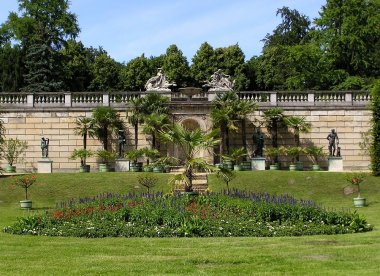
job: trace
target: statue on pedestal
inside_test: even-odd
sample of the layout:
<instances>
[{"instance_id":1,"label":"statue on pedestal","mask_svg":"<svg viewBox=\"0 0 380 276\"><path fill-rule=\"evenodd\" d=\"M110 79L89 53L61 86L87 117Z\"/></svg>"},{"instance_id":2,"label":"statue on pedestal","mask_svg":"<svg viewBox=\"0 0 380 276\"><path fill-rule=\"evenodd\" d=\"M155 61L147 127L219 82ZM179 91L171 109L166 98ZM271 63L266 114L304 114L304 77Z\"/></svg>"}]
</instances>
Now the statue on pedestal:
<instances>
[{"instance_id":1,"label":"statue on pedestal","mask_svg":"<svg viewBox=\"0 0 380 276\"><path fill-rule=\"evenodd\" d=\"M218 69L211 77L211 81L207 81L205 85L202 86L206 88L208 88L210 92L211 91L232 91L233 89L233 82L231 82L230 77L229 75L223 73L221 69Z\"/></svg>"},{"instance_id":2,"label":"statue on pedestal","mask_svg":"<svg viewBox=\"0 0 380 276\"><path fill-rule=\"evenodd\" d=\"M156 76L152 77L146 82L145 87L146 91L171 91L170 87L176 86L176 84L174 83L169 83L166 79L166 77L164 73L162 68L158 68L158 71Z\"/></svg>"},{"instance_id":3,"label":"statue on pedestal","mask_svg":"<svg viewBox=\"0 0 380 276\"><path fill-rule=\"evenodd\" d=\"M252 158L253 157L263 157L264 140L264 136L262 132L261 133L260 129L259 127L255 133L254 133L252 137L253 141L253 148L254 150Z\"/></svg>"},{"instance_id":4,"label":"statue on pedestal","mask_svg":"<svg viewBox=\"0 0 380 276\"><path fill-rule=\"evenodd\" d=\"M42 156L43 158L47 158L48 156L48 150L49 142L49 138L46 138L42 137L41 140L41 144Z\"/></svg>"},{"instance_id":5,"label":"statue on pedestal","mask_svg":"<svg viewBox=\"0 0 380 276\"><path fill-rule=\"evenodd\" d=\"M336 129L331 129L331 132L328 134L327 139L329 142L328 148L329 150L329 156L335 156L335 154L335 153L337 149L337 154L336 156L340 157L341 156L339 144L339 139L337 134L335 130Z\"/></svg>"},{"instance_id":6,"label":"statue on pedestal","mask_svg":"<svg viewBox=\"0 0 380 276\"><path fill-rule=\"evenodd\" d=\"M119 135L118 140L118 147L119 151L118 156L120 158L124 158L125 147L126 141L125 131L122 129L121 128L118 132Z\"/></svg>"}]
</instances>

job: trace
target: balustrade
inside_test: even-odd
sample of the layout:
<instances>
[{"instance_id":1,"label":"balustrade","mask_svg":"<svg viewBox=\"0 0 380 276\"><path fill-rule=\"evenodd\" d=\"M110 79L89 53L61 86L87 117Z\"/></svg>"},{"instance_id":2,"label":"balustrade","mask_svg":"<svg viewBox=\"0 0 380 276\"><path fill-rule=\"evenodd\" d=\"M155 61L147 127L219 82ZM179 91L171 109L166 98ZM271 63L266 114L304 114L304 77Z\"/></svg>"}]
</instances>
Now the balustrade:
<instances>
[{"instance_id":1,"label":"balustrade","mask_svg":"<svg viewBox=\"0 0 380 276\"><path fill-rule=\"evenodd\" d=\"M3 109L11 108L56 107L87 107L91 108L97 106L112 106L116 107L125 106L131 99L143 97L148 93L144 92L131 92L54 92L32 93L10 93L4 92L0 93L0 107ZM242 91L237 93L239 100L244 101L251 100L263 106L307 106L322 105L326 104L331 105L354 105L356 106L361 105L366 106L371 100L371 94L366 91L323 91L287 92L283 91L279 92L257 91ZM201 93L194 95L190 98L186 95L180 92L173 92L165 94L170 97L173 102L178 101L189 101L191 102L210 101L215 98L215 93L202 91Z\"/></svg>"}]
</instances>

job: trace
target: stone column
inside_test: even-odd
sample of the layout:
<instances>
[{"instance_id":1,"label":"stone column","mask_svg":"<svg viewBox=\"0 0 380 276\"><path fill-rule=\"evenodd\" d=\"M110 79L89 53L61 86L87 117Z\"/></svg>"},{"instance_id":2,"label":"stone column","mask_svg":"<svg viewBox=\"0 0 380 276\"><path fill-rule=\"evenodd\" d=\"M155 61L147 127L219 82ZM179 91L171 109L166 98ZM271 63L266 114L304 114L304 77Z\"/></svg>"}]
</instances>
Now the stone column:
<instances>
[{"instance_id":1,"label":"stone column","mask_svg":"<svg viewBox=\"0 0 380 276\"><path fill-rule=\"evenodd\" d=\"M341 157L337 157L331 156L329 157L328 158L328 171L336 172L340 172L343 171L343 158Z\"/></svg>"},{"instance_id":2,"label":"stone column","mask_svg":"<svg viewBox=\"0 0 380 276\"><path fill-rule=\"evenodd\" d=\"M259 171L264 170L265 170L265 160L267 160L263 157L256 157L251 159L251 169L254 171L261 170Z\"/></svg>"}]
</instances>

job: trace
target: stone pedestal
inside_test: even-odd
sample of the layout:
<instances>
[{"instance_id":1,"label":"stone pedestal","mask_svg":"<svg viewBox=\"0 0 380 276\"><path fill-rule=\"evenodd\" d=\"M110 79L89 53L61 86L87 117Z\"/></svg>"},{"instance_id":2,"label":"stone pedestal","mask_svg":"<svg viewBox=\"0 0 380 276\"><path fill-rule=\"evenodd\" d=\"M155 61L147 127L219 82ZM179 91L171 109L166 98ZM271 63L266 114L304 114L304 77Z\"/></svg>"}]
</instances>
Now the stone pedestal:
<instances>
[{"instance_id":1,"label":"stone pedestal","mask_svg":"<svg viewBox=\"0 0 380 276\"><path fill-rule=\"evenodd\" d=\"M43 158L39 161L38 162L38 173L52 173L52 165L53 161L52 161L47 158Z\"/></svg>"},{"instance_id":2,"label":"stone pedestal","mask_svg":"<svg viewBox=\"0 0 380 276\"><path fill-rule=\"evenodd\" d=\"M263 157L256 157L251 159L251 166L252 170L256 171L259 170L265 170L265 160L267 160Z\"/></svg>"},{"instance_id":3,"label":"stone pedestal","mask_svg":"<svg viewBox=\"0 0 380 276\"><path fill-rule=\"evenodd\" d=\"M328 171L336 172L340 172L343 171L343 158L341 157L337 157L331 156L329 157L328 158Z\"/></svg>"},{"instance_id":4,"label":"stone pedestal","mask_svg":"<svg viewBox=\"0 0 380 276\"><path fill-rule=\"evenodd\" d=\"M130 162L129 160L121 159L117 159L115 162L115 172L126 172L130 170Z\"/></svg>"}]
</instances>

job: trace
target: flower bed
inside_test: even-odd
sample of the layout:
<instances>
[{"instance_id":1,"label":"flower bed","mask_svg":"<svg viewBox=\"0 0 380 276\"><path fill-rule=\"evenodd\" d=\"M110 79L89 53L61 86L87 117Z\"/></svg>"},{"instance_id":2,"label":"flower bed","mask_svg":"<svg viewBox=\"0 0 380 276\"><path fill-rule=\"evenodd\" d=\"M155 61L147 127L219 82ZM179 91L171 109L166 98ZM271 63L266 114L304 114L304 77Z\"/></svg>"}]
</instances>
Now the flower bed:
<instances>
[{"instance_id":1,"label":"flower bed","mask_svg":"<svg viewBox=\"0 0 380 276\"><path fill-rule=\"evenodd\" d=\"M373 227L355 213L328 211L310 201L297 200L287 195L279 196L249 193L235 190L228 195L224 194L215 194L192 197L181 195L146 194L137 196L132 194L124 195L105 194L92 198L84 198L77 201L61 202L56 209L43 215L37 215L19 219L17 223L4 229L6 233L56 236L70 236L94 238L99 237L206 237L251 236L267 237L278 236L294 236L324 234L339 234L371 231Z\"/></svg>"}]
</instances>

